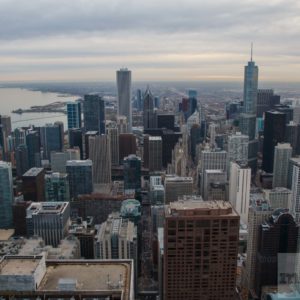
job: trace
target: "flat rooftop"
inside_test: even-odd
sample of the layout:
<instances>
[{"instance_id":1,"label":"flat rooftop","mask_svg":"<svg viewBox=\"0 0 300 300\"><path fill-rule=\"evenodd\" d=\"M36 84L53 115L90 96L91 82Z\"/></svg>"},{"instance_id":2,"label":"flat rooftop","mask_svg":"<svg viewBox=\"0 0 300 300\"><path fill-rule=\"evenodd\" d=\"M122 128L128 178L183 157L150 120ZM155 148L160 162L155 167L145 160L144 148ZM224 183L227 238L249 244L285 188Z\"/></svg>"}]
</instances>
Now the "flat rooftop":
<instances>
[{"instance_id":1,"label":"flat rooftop","mask_svg":"<svg viewBox=\"0 0 300 300\"><path fill-rule=\"evenodd\" d=\"M32 257L30 260L28 257L22 258L23 257L15 258L10 257L9 259L5 259L1 261L0 266L0 276L3 275L10 275L15 274L20 276L21 275L32 275L35 270L40 262L40 256L37 256L37 258Z\"/></svg>"},{"instance_id":2,"label":"flat rooftop","mask_svg":"<svg viewBox=\"0 0 300 300\"><path fill-rule=\"evenodd\" d=\"M0 229L0 241L5 241L9 240L9 238L13 236L15 231L14 229Z\"/></svg>"},{"instance_id":3,"label":"flat rooftop","mask_svg":"<svg viewBox=\"0 0 300 300\"><path fill-rule=\"evenodd\" d=\"M193 178L191 177L182 177L176 176L172 177L174 176L170 177L166 176L165 178L165 182L193 182Z\"/></svg>"},{"instance_id":4,"label":"flat rooftop","mask_svg":"<svg viewBox=\"0 0 300 300\"><path fill-rule=\"evenodd\" d=\"M34 177L38 175L42 172L43 172L44 169L42 168L34 168L36 167L29 169L28 171L24 173L22 177Z\"/></svg>"},{"instance_id":5,"label":"flat rooftop","mask_svg":"<svg viewBox=\"0 0 300 300\"><path fill-rule=\"evenodd\" d=\"M211 215L226 215L239 216L233 209L230 203L231 202L214 200L210 201L205 201L189 199L184 200L180 200L175 202L171 202L166 208L166 216L177 216L184 215L182 216Z\"/></svg>"},{"instance_id":6,"label":"flat rooftop","mask_svg":"<svg viewBox=\"0 0 300 300\"><path fill-rule=\"evenodd\" d=\"M66 166L92 166L92 161L88 159L89 160L68 160L66 164Z\"/></svg>"},{"instance_id":7,"label":"flat rooftop","mask_svg":"<svg viewBox=\"0 0 300 300\"><path fill-rule=\"evenodd\" d=\"M62 213L69 204L69 202L33 202L27 209L27 215L32 214L36 214L34 215L41 214L58 214Z\"/></svg>"}]
</instances>

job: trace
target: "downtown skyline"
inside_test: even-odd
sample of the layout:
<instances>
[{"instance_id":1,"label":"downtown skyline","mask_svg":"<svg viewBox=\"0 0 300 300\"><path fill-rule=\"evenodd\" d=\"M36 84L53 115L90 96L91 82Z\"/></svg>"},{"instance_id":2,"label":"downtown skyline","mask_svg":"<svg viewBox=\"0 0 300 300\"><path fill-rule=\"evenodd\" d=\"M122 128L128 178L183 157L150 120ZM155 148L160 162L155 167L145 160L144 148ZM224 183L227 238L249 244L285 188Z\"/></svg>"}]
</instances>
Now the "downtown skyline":
<instances>
[{"instance_id":1,"label":"downtown skyline","mask_svg":"<svg viewBox=\"0 0 300 300\"><path fill-rule=\"evenodd\" d=\"M0 0L0 62L1 66L0 81L75 80L93 80L114 81L115 71L121 67L127 67L134 72L133 81L144 81L170 80L179 81L242 81L243 75L241 68L250 58L250 43L254 42L254 60L261 66L260 81L293 82L300 82L300 58L298 54L300 22L299 18L300 4L295 0L284 1L274 0L264 3L254 0L237 3L233 0L221 0L214 2L204 1L200 3L191 0L184 3L177 1L154 1L143 3L133 0L126 3L126 11L121 1L48 1L32 1L21 4L14 0Z\"/></svg>"}]
</instances>

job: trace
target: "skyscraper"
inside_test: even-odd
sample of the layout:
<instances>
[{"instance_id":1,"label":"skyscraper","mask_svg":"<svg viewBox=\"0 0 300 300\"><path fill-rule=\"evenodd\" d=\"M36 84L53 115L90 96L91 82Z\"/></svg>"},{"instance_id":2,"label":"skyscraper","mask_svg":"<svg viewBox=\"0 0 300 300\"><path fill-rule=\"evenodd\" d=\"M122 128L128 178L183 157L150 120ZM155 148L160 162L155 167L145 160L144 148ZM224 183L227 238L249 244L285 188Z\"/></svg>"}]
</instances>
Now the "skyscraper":
<instances>
[{"instance_id":1,"label":"skyscraper","mask_svg":"<svg viewBox=\"0 0 300 300\"><path fill-rule=\"evenodd\" d=\"M271 89L258 89L257 100L257 117L262 117L264 112L265 112L274 108L275 105L280 104L280 96L278 95L274 95L274 91Z\"/></svg>"},{"instance_id":2,"label":"skyscraper","mask_svg":"<svg viewBox=\"0 0 300 300\"><path fill-rule=\"evenodd\" d=\"M273 188L278 187L287 187L288 174L289 160L291 158L292 154L292 150L293 150L290 144L285 143L281 144L279 143L275 148L274 158L273 173L273 185L272 183Z\"/></svg>"},{"instance_id":3,"label":"skyscraper","mask_svg":"<svg viewBox=\"0 0 300 300\"><path fill-rule=\"evenodd\" d=\"M150 87L148 87L144 95L143 106L143 116L144 126L144 130L156 128L157 126L156 114L154 111L154 98L149 88Z\"/></svg>"},{"instance_id":4,"label":"skyscraper","mask_svg":"<svg viewBox=\"0 0 300 300\"><path fill-rule=\"evenodd\" d=\"M13 222L12 207L14 198L13 195L13 182L11 164L6 162L0 161L0 229L5 229L12 228L13 224Z\"/></svg>"},{"instance_id":5,"label":"skyscraper","mask_svg":"<svg viewBox=\"0 0 300 300\"><path fill-rule=\"evenodd\" d=\"M117 78L118 103L118 115L122 115L127 117L128 127L129 132L131 132L132 124L132 117L131 96L131 71L126 68L120 68L122 69L118 70L116 74Z\"/></svg>"},{"instance_id":6,"label":"skyscraper","mask_svg":"<svg viewBox=\"0 0 300 300\"><path fill-rule=\"evenodd\" d=\"M248 224L248 216L250 197L251 173L251 169L235 162L231 162L230 169L229 193L229 200L233 206L240 216L241 220L244 224Z\"/></svg>"},{"instance_id":7,"label":"skyscraper","mask_svg":"<svg viewBox=\"0 0 300 300\"><path fill-rule=\"evenodd\" d=\"M263 157L262 168L265 172L269 173L273 173L274 154L275 146L279 143L284 142L286 118L286 114L281 112L275 111L269 111L265 113L264 135L263 148Z\"/></svg>"},{"instance_id":8,"label":"skyscraper","mask_svg":"<svg viewBox=\"0 0 300 300\"><path fill-rule=\"evenodd\" d=\"M43 158L46 159L50 160L50 155L52 151L56 151L58 152L62 151L63 147L62 140L62 136L61 127L57 124L46 124L46 126L40 127L40 132L41 144L43 151Z\"/></svg>"},{"instance_id":9,"label":"skyscraper","mask_svg":"<svg viewBox=\"0 0 300 300\"><path fill-rule=\"evenodd\" d=\"M149 158L149 171L161 171L162 167L162 138L160 137L154 137L150 136L149 139L149 152L148 150Z\"/></svg>"},{"instance_id":10,"label":"skyscraper","mask_svg":"<svg viewBox=\"0 0 300 300\"><path fill-rule=\"evenodd\" d=\"M17 175L19 178L29 169L28 156L28 150L26 145L22 144L21 144L16 148L15 152L16 166Z\"/></svg>"},{"instance_id":11,"label":"skyscraper","mask_svg":"<svg viewBox=\"0 0 300 300\"><path fill-rule=\"evenodd\" d=\"M119 135L118 128L116 127L113 128L109 128L107 129L107 133L109 137L110 141L111 160L112 167L113 166L115 166L119 165Z\"/></svg>"},{"instance_id":12,"label":"skyscraper","mask_svg":"<svg viewBox=\"0 0 300 300\"><path fill-rule=\"evenodd\" d=\"M41 164L40 144L40 136L38 131L30 131L26 136L26 144L28 151L28 158L29 168L35 167L39 167Z\"/></svg>"},{"instance_id":13,"label":"skyscraper","mask_svg":"<svg viewBox=\"0 0 300 300\"><path fill-rule=\"evenodd\" d=\"M132 154L127 157L125 157L123 161L124 169L124 189L127 190L135 190L135 192L140 192L141 188L141 161L140 157L137 156Z\"/></svg>"},{"instance_id":14,"label":"skyscraper","mask_svg":"<svg viewBox=\"0 0 300 300\"><path fill-rule=\"evenodd\" d=\"M79 147L80 151L80 159L83 159L83 153L84 155L83 146L83 129L75 128L68 130L69 138L69 144L70 148Z\"/></svg>"},{"instance_id":15,"label":"skyscraper","mask_svg":"<svg viewBox=\"0 0 300 300\"><path fill-rule=\"evenodd\" d=\"M101 96L94 94L92 95L85 95L84 98L83 106L84 120L84 127L86 132L89 131L96 131L100 134L105 134L105 102L102 98Z\"/></svg>"},{"instance_id":16,"label":"skyscraper","mask_svg":"<svg viewBox=\"0 0 300 300\"><path fill-rule=\"evenodd\" d=\"M295 215L296 222L300 222L300 162L299 158L295 159L291 159L293 160L292 171L292 187L291 185L292 194L291 205L292 211Z\"/></svg>"},{"instance_id":17,"label":"skyscraper","mask_svg":"<svg viewBox=\"0 0 300 300\"><path fill-rule=\"evenodd\" d=\"M81 102L77 100L76 102L68 102L67 105L67 115L68 125L68 129L76 128L80 128L82 127L81 114Z\"/></svg>"},{"instance_id":18,"label":"skyscraper","mask_svg":"<svg viewBox=\"0 0 300 300\"><path fill-rule=\"evenodd\" d=\"M45 178L45 201L48 202L62 202L69 201L70 199L69 185L68 176L67 174L56 173L50 172L52 173L46 173Z\"/></svg>"},{"instance_id":19,"label":"skyscraper","mask_svg":"<svg viewBox=\"0 0 300 300\"><path fill-rule=\"evenodd\" d=\"M243 164L247 164L248 162L248 150L249 136L245 135L243 135L239 132L236 133L236 134L228 136L228 161L231 162L238 162Z\"/></svg>"},{"instance_id":20,"label":"skyscraper","mask_svg":"<svg viewBox=\"0 0 300 300\"><path fill-rule=\"evenodd\" d=\"M33 167L23 174L22 179L22 188L24 199L25 200L27 201L40 202L44 201L45 197L45 177L44 179L45 172L43 168L39 168Z\"/></svg>"},{"instance_id":21,"label":"skyscraper","mask_svg":"<svg viewBox=\"0 0 300 300\"><path fill-rule=\"evenodd\" d=\"M165 203L167 204L171 202L177 201L180 196L188 195L192 195L193 193L193 178L191 177L168 176L166 176L166 177L164 182L165 190Z\"/></svg>"},{"instance_id":22,"label":"skyscraper","mask_svg":"<svg viewBox=\"0 0 300 300\"><path fill-rule=\"evenodd\" d=\"M93 176L94 184L111 184L111 159L110 144L110 140L108 135L100 135L98 136L89 137L89 158L93 163Z\"/></svg>"},{"instance_id":23,"label":"skyscraper","mask_svg":"<svg viewBox=\"0 0 300 300\"><path fill-rule=\"evenodd\" d=\"M236 274L236 265L239 234L239 217L232 208L230 202L218 201L187 200L172 202L166 206L165 213L164 240L164 300L178 300L187 299L191 300L206 299L226 299L231 300L235 298Z\"/></svg>"}]
</instances>

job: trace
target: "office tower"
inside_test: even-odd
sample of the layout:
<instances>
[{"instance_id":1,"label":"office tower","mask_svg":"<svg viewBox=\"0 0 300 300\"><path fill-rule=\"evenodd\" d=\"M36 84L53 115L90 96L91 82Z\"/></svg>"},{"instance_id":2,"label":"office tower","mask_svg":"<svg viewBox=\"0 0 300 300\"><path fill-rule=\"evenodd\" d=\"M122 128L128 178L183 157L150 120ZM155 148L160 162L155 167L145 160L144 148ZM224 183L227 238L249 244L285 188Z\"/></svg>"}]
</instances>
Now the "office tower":
<instances>
[{"instance_id":1,"label":"office tower","mask_svg":"<svg viewBox=\"0 0 300 300\"><path fill-rule=\"evenodd\" d=\"M124 133L128 133L128 126L127 117L125 116L117 116L117 125L119 133L120 134Z\"/></svg>"},{"instance_id":2,"label":"office tower","mask_svg":"<svg viewBox=\"0 0 300 300\"><path fill-rule=\"evenodd\" d=\"M28 150L26 145L22 144L20 144L16 149L15 151L16 167L17 176L20 177L29 169L28 154Z\"/></svg>"},{"instance_id":3,"label":"office tower","mask_svg":"<svg viewBox=\"0 0 300 300\"><path fill-rule=\"evenodd\" d=\"M66 164L68 160L80 160L80 152L79 148L74 148L70 149L67 149L63 152L51 152L51 169L53 172L66 173Z\"/></svg>"},{"instance_id":4,"label":"office tower","mask_svg":"<svg viewBox=\"0 0 300 300\"><path fill-rule=\"evenodd\" d=\"M170 176L166 176L164 183L165 191L165 203L168 204L171 202L177 201L180 196L188 195L192 195L193 193L193 178L191 177L186 177Z\"/></svg>"},{"instance_id":5,"label":"office tower","mask_svg":"<svg viewBox=\"0 0 300 300\"><path fill-rule=\"evenodd\" d=\"M45 178L45 201L48 202L63 202L70 201L69 183L67 174L64 174L52 172L50 173L46 173Z\"/></svg>"},{"instance_id":6,"label":"office tower","mask_svg":"<svg viewBox=\"0 0 300 300\"><path fill-rule=\"evenodd\" d=\"M279 143L284 142L285 130L286 118L286 114L276 111L269 111L265 113L264 137L263 146L263 157L262 168L265 172L269 173L273 173L274 154L275 146Z\"/></svg>"},{"instance_id":7,"label":"office tower","mask_svg":"<svg viewBox=\"0 0 300 300\"><path fill-rule=\"evenodd\" d=\"M139 111L143 111L143 102L142 91L139 89L138 88L136 92L137 104L137 110Z\"/></svg>"},{"instance_id":8,"label":"office tower","mask_svg":"<svg viewBox=\"0 0 300 300\"><path fill-rule=\"evenodd\" d=\"M144 126L144 130L155 128L157 127L156 113L154 111L154 101L152 93L151 93L149 88L148 87L144 95L143 104L143 116Z\"/></svg>"},{"instance_id":9,"label":"office tower","mask_svg":"<svg viewBox=\"0 0 300 300\"><path fill-rule=\"evenodd\" d=\"M149 198L152 205L160 205L164 204L165 198L165 189L162 183L161 178L160 176L150 176L150 181Z\"/></svg>"},{"instance_id":10,"label":"office tower","mask_svg":"<svg viewBox=\"0 0 300 300\"><path fill-rule=\"evenodd\" d=\"M66 171L68 175L69 181L70 195L70 199L76 198L79 195L89 194L93 192L93 184L92 165L92 161L90 160L69 160L71 161L67 161L66 167Z\"/></svg>"},{"instance_id":11,"label":"office tower","mask_svg":"<svg viewBox=\"0 0 300 300\"><path fill-rule=\"evenodd\" d=\"M141 202L135 199L127 199L123 201L122 200L122 205L120 211L120 217L123 219L127 219L134 223L137 226L141 218Z\"/></svg>"},{"instance_id":12,"label":"office tower","mask_svg":"<svg viewBox=\"0 0 300 300\"><path fill-rule=\"evenodd\" d=\"M196 111L197 107L197 91L195 90L190 90L188 91L189 107L189 116L190 116Z\"/></svg>"},{"instance_id":13,"label":"office tower","mask_svg":"<svg viewBox=\"0 0 300 300\"><path fill-rule=\"evenodd\" d=\"M119 137L118 128L116 127L114 128L108 128L107 131L107 135L109 136L110 142L111 160L112 167L113 166L118 166L120 161L119 160Z\"/></svg>"},{"instance_id":14,"label":"office tower","mask_svg":"<svg viewBox=\"0 0 300 300\"><path fill-rule=\"evenodd\" d=\"M245 135L249 136L249 140L255 140L256 136L256 119L255 115L251 114L249 114L241 113L239 116L239 129L242 134Z\"/></svg>"},{"instance_id":15,"label":"office tower","mask_svg":"<svg viewBox=\"0 0 300 300\"><path fill-rule=\"evenodd\" d=\"M166 113L158 113L157 116L157 128L163 129L164 127L165 129L174 130L175 128L175 116L174 114Z\"/></svg>"},{"instance_id":16,"label":"office tower","mask_svg":"<svg viewBox=\"0 0 300 300\"><path fill-rule=\"evenodd\" d=\"M240 101L231 101L233 102L226 103L226 119L229 120L234 120L238 118L238 116L242 110L242 106Z\"/></svg>"},{"instance_id":17,"label":"office tower","mask_svg":"<svg viewBox=\"0 0 300 300\"><path fill-rule=\"evenodd\" d=\"M25 236L27 235L26 228L26 211L28 207L32 202L28 201L24 201L23 198L18 199L18 197L16 197L12 207L13 217L13 227L15 230L15 235L18 236Z\"/></svg>"},{"instance_id":18,"label":"office tower","mask_svg":"<svg viewBox=\"0 0 300 300\"><path fill-rule=\"evenodd\" d=\"M230 167L229 193L229 200L237 212L240 216L241 220L244 224L248 224L248 217L250 197L251 175L251 169L239 163L231 162Z\"/></svg>"},{"instance_id":19,"label":"office tower","mask_svg":"<svg viewBox=\"0 0 300 300\"><path fill-rule=\"evenodd\" d=\"M71 148L78 147L80 150L80 159L83 159L83 153L84 155L83 146L83 130L78 128L68 129L69 143L69 147Z\"/></svg>"},{"instance_id":20,"label":"office tower","mask_svg":"<svg viewBox=\"0 0 300 300\"><path fill-rule=\"evenodd\" d=\"M6 162L0 161L0 229L5 229L12 228L13 224L12 207L14 198L13 191L13 182L11 164Z\"/></svg>"},{"instance_id":21,"label":"office tower","mask_svg":"<svg viewBox=\"0 0 300 300\"><path fill-rule=\"evenodd\" d=\"M123 134L119 134L119 158L121 163L124 159L126 157L132 154L136 154L137 148L136 140L136 136L134 134L130 133L121 133Z\"/></svg>"},{"instance_id":22,"label":"office tower","mask_svg":"<svg viewBox=\"0 0 300 300\"><path fill-rule=\"evenodd\" d=\"M292 120L293 122L293 107L289 105L283 104L278 104L274 106L274 110L285 114L286 115L286 119L285 120L286 124L289 124Z\"/></svg>"},{"instance_id":23,"label":"office tower","mask_svg":"<svg viewBox=\"0 0 300 300\"><path fill-rule=\"evenodd\" d=\"M291 120L289 124L286 124L285 131L285 136L284 140L285 142L290 144L292 148L292 156L298 155L300 152L300 124L297 124L292 121Z\"/></svg>"},{"instance_id":24,"label":"office tower","mask_svg":"<svg viewBox=\"0 0 300 300\"><path fill-rule=\"evenodd\" d=\"M68 102L67 105L67 113L68 129L76 128L80 128L82 127L81 114L81 102L77 100L78 101L72 102Z\"/></svg>"},{"instance_id":25,"label":"office tower","mask_svg":"<svg viewBox=\"0 0 300 300\"><path fill-rule=\"evenodd\" d=\"M290 144L286 143L282 143L282 144L279 143L275 148L274 154L273 175L273 185L272 183L273 188L278 187L287 187L289 161L292 155L293 150Z\"/></svg>"},{"instance_id":26,"label":"office tower","mask_svg":"<svg viewBox=\"0 0 300 300\"><path fill-rule=\"evenodd\" d=\"M247 253L246 268L245 276L246 278L246 285L247 289L253 297L255 293L254 291L255 283L255 277L257 273L256 269L257 249L259 240L259 227L265 220L268 217L272 214L272 210L269 205L262 193L255 192L250 194L250 204L248 220L249 220L248 225Z\"/></svg>"},{"instance_id":27,"label":"office tower","mask_svg":"<svg viewBox=\"0 0 300 300\"><path fill-rule=\"evenodd\" d=\"M135 190L135 192L140 192L141 188L141 159L135 155L132 154L127 157L125 157L123 161L124 169L123 171L124 175L124 190Z\"/></svg>"},{"instance_id":28,"label":"office tower","mask_svg":"<svg viewBox=\"0 0 300 300\"><path fill-rule=\"evenodd\" d=\"M11 135L12 145L12 149L15 150L18 146L22 144L26 144L26 133L24 129L20 128L16 128L15 130L11 132L10 137Z\"/></svg>"},{"instance_id":29,"label":"office tower","mask_svg":"<svg viewBox=\"0 0 300 300\"><path fill-rule=\"evenodd\" d=\"M226 171L227 163L227 152L222 150L214 149L216 150L206 149L202 151L201 150L201 155L200 162L201 160L200 166L201 178L200 183L200 187L201 195L203 195L204 191L204 178L205 170L221 170Z\"/></svg>"},{"instance_id":30,"label":"office tower","mask_svg":"<svg viewBox=\"0 0 300 300\"><path fill-rule=\"evenodd\" d=\"M89 157L89 138L92 137L99 135L98 131L89 131L84 134L84 155L85 159L88 159Z\"/></svg>"},{"instance_id":31,"label":"office tower","mask_svg":"<svg viewBox=\"0 0 300 300\"><path fill-rule=\"evenodd\" d=\"M188 200L172 202L166 207L165 214L164 241L164 300L189 299L226 299L230 300L235 298L236 274L236 264L239 234L239 217L232 208L229 202L219 201L195 201L187 199Z\"/></svg>"},{"instance_id":32,"label":"office tower","mask_svg":"<svg viewBox=\"0 0 300 300\"><path fill-rule=\"evenodd\" d=\"M149 157L149 171L161 171L162 167L162 141L161 137L154 137L150 136L149 139L149 153L148 151Z\"/></svg>"},{"instance_id":33,"label":"office tower","mask_svg":"<svg viewBox=\"0 0 300 300\"><path fill-rule=\"evenodd\" d=\"M11 134L12 130L11 119L11 117L6 115L0 115L0 123L3 127L6 137Z\"/></svg>"},{"instance_id":34,"label":"office tower","mask_svg":"<svg viewBox=\"0 0 300 300\"><path fill-rule=\"evenodd\" d=\"M50 159L50 155L52 151L56 151L58 152L62 151L63 145L62 143L61 128L59 125L47 124L43 127L40 127L40 133L41 143L43 154L43 159L51 160Z\"/></svg>"},{"instance_id":35,"label":"office tower","mask_svg":"<svg viewBox=\"0 0 300 300\"><path fill-rule=\"evenodd\" d=\"M226 193L227 177L227 173L222 170L205 170L204 175L204 185L203 200L226 200Z\"/></svg>"},{"instance_id":36,"label":"office tower","mask_svg":"<svg viewBox=\"0 0 300 300\"><path fill-rule=\"evenodd\" d=\"M278 95L274 95L274 91L271 89L258 89L257 98L257 117L262 117L265 112L274 108L276 104L277 105L280 104L280 96Z\"/></svg>"},{"instance_id":37,"label":"office tower","mask_svg":"<svg viewBox=\"0 0 300 300\"><path fill-rule=\"evenodd\" d=\"M121 68L123 69L118 70L116 74L117 78L117 82L118 102L118 115L122 115L127 117L128 126L129 132L131 132L132 124L132 117L131 96L131 71L126 68Z\"/></svg>"},{"instance_id":38,"label":"office tower","mask_svg":"<svg viewBox=\"0 0 300 300\"><path fill-rule=\"evenodd\" d=\"M291 202L292 192L291 190L283 187L277 187L270 190L264 190L264 193L266 198L269 201L270 205L274 210L280 208L287 208L291 210L292 210Z\"/></svg>"},{"instance_id":39,"label":"office tower","mask_svg":"<svg viewBox=\"0 0 300 300\"><path fill-rule=\"evenodd\" d=\"M294 123L299 124L300 122L300 106L298 102L297 105L294 107L293 112L293 122L296 122Z\"/></svg>"},{"instance_id":40,"label":"office tower","mask_svg":"<svg viewBox=\"0 0 300 300\"><path fill-rule=\"evenodd\" d=\"M134 297L134 266L132 260L112 260L102 261L98 260L88 261L84 259L68 260L70 259L53 260L45 260L45 255L34 255L30 256L6 256L0 263L1 271L5 266L5 273L0 273L0 292L3 297L24 298L24 299L37 298L45 299L48 297L54 298L83 299L92 294L94 299L113 299L132 300ZM16 265L21 271L16 271Z\"/></svg>"},{"instance_id":41,"label":"office tower","mask_svg":"<svg viewBox=\"0 0 300 300\"><path fill-rule=\"evenodd\" d=\"M95 253L96 259L126 259L130 258L136 261L137 257L137 229L134 224L134 223L127 219L122 218L119 213L111 213L106 222L102 223L96 236L96 240L95 245L96 250Z\"/></svg>"},{"instance_id":42,"label":"office tower","mask_svg":"<svg viewBox=\"0 0 300 300\"><path fill-rule=\"evenodd\" d=\"M243 164L247 164L248 162L248 150L249 136L241 134L240 132L235 133L235 134L228 136L228 161L231 162L238 162Z\"/></svg>"},{"instance_id":43,"label":"office tower","mask_svg":"<svg viewBox=\"0 0 300 300\"><path fill-rule=\"evenodd\" d=\"M6 139L6 135L4 130L3 125L0 124L0 159L2 160L6 160L7 148Z\"/></svg>"},{"instance_id":44,"label":"office tower","mask_svg":"<svg viewBox=\"0 0 300 300\"><path fill-rule=\"evenodd\" d=\"M83 106L84 122L84 127L86 132L89 131L96 131L100 134L105 134L105 102L100 95L85 95L84 98Z\"/></svg>"},{"instance_id":45,"label":"office tower","mask_svg":"<svg viewBox=\"0 0 300 300\"><path fill-rule=\"evenodd\" d=\"M22 175L22 189L25 201L41 202L44 201L45 193L45 179L44 177L45 173L43 168L32 168Z\"/></svg>"},{"instance_id":46,"label":"office tower","mask_svg":"<svg viewBox=\"0 0 300 300\"><path fill-rule=\"evenodd\" d=\"M296 221L297 223L300 222L300 160L298 159L290 159L293 161L292 166L292 183L291 188L292 192L291 209L292 213L296 214L295 215Z\"/></svg>"},{"instance_id":47,"label":"office tower","mask_svg":"<svg viewBox=\"0 0 300 300\"><path fill-rule=\"evenodd\" d=\"M26 144L28 151L28 158L29 168L42 166L41 165L41 161L40 146L40 136L38 131L29 131L29 132L26 136Z\"/></svg>"},{"instance_id":48,"label":"office tower","mask_svg":"<svg viewBox=\"0 0 300 300\"><path fill-rule=\"evenodd\" d=\"M257 265L255 277L255 289L256 295L260 297L263 286L278 286L278 265L279 261L278 254L286 254L297 253L297 249L299 226L295 221L292 214L291 214L285 209L275 210L271 217L264 221L263 223L259 228L259 234L256 263Z\"/></svg>"},{"instance_id":49,"label":"office tower","mask_svg":"<svg viewBox=\"0 0 300 300\"><path fill-rule=\"evenodd\" d=\"M67 234L68 227L70 218L70 207L69 202L39 202L37 203L32 203L27 209L26 220L27 230L27 234L30 236L34 235L42 237L46 245L51 245L56 248L60 242Z\"/></svg>"},{"instance_id":50,"label":"office tower","mask_svg":"<svg viewBox=\"0 0 300 300\"><path fill-rule=\"evenodd\" d=\"M64 123L60 121L56 121L54 124L54 125L59 127L59 129L61 140L61 149L65 148L64 147L65 141L64 136L65 138Z\"/></svg>"},{"instance_id":51,"label":"office tower","mask_svg":"<svg viewBox=\"0 0 300 300\"><path fill-rule=\"evenodd\" d=\"M110 141L109 137L106 135L97 136L89 137L89 158L93 163L93 180L94 184L111 184L111 160Z\"/></svg>"}]
</instances>

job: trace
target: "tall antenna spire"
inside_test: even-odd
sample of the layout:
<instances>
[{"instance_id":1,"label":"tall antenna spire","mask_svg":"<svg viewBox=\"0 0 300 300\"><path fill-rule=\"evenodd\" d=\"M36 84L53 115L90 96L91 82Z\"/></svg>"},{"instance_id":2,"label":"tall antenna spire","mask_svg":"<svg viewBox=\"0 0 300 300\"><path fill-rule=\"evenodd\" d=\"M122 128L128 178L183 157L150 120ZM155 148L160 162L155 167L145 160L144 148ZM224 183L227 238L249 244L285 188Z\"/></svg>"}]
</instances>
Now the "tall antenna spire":
<instances>
[{"instance_id":1,"label":"tall antenna spire","mask_svg":"<svg viewBox=\"0 0 300 300\"><path fill-rule=\"evenodd\" d=\"M251 61L252 63L253 55L253 42L251 42Z\"/></svg>"}]
</instances>

